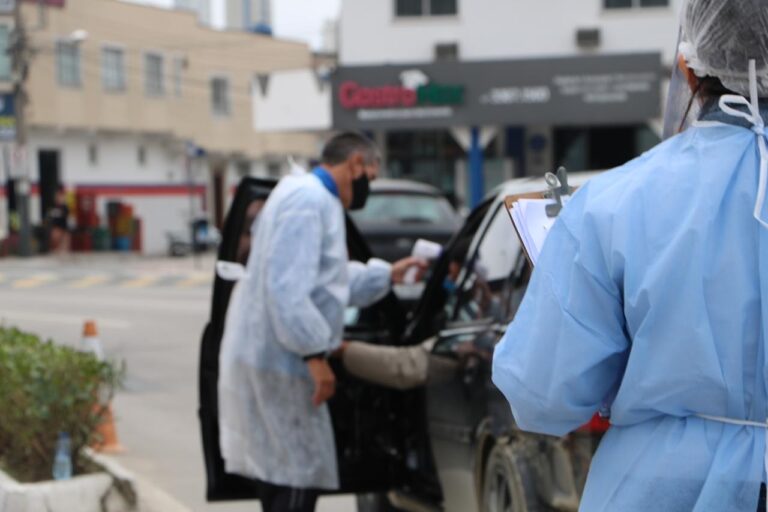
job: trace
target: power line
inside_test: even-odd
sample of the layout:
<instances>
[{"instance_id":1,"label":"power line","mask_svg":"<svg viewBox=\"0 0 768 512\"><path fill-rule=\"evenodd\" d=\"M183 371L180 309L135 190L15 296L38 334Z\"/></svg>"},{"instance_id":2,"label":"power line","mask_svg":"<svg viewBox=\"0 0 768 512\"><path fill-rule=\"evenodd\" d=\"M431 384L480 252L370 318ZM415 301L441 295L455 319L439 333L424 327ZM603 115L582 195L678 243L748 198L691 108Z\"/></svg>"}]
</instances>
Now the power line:
<instances>
[{"instance_id":1,"label":"power line","mask_svg":"<svg viewBox=\"0 0 768 512\"><path fill-rule=\"evenodd\" d=\"M251 100L253 96L251 92L256 85L250 79L246 84L236 85L232 79L224 73L212 72L209 79L194 78L182 72L181 79L181 86L182 92L187 89L198 90L206 93L210 93L213 79L223 77L228 79L230 94ZM86 71L103 83L103 72L102 61L95 55L82 55L79 60L81 70ZM124 77L127 84L129 76L135 82L146 82L146 67L123 62ZM173 73L163 72L164 84L168 84L169 96L173 96L173 91L175 78ZM59 68L55 60L41 61L52 66L56 74ZM258 73L252 73L254 79ZM244 86L244 90L240 89Z\"/></svg>"},{"instance_id":2,"label":"power line","mask_svg":"<svg viewBox=\"0 0 768 512\"><path fill-rule=\"evenodd\" d=\"M268 74L275 71L284 70L306 69L309 66L296 64L292 58L289 62L271 60L269 68L260 70L253 67L246 67L229 64L222 65L221 61L203 60L196 56L191 63L195 65L214 68L218 66L222 69L252 74ZM163 53L163 51L158 49L149 47L135 50L136 54L132 52L125 52L124 47L114 42L114 49L123 50L123 56L126 57L130 56L142 58L147 54L160 54L164 59L173 60L179 58L185 59L189 66L190 59L189 55L170 52ZM80 54L82 58L90 58L99 59L101 54L101 49L96 51L81 49ZM40 48L35 51L39 54L56 56L57 52L55 47L49 48ZM109 43L105 43L104 48L110 48Z\"/></svg>"}]
</instances>

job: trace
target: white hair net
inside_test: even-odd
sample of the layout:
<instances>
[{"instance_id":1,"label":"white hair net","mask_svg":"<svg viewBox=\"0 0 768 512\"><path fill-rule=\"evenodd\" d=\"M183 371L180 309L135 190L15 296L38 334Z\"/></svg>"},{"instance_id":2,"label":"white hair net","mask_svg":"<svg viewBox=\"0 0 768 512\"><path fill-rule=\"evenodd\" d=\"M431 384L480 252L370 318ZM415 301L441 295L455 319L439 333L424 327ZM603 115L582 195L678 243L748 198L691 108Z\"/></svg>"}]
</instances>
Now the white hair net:
<instances>
[{"instance_id":1,"label":"white hair net","mask_svg":"<svg viewBox=\"0 0 768 512\"><path fill-rule=\"evenodd\" d=\"M679 50L695 74L700 77L711 76L719 78L725 87L744 96L750 96L749 71L749 60L756 60L758 95L762 97L768 96L768 0L687 0L684 4L682 14L682 38Z\"/></svg>"}]
</instances>

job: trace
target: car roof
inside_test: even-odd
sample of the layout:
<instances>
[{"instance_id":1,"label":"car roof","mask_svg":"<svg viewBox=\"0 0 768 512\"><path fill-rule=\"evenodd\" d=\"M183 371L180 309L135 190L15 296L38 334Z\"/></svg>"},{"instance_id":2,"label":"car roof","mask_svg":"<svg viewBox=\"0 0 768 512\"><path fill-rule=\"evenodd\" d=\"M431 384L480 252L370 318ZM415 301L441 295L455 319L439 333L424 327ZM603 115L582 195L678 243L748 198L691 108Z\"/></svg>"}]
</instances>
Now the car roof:
<instances>
[{"instance_id":1,"label":"car roof","mask_svg":"<svg viewBox=\"0 0 768 512\"><path fill-rule=\"evenodd\" d=\"M435 195L442 195L441 191L436 187L423 183L407 180L383 179L377 179L371 183L371 192L387 193L396 192L413 193Z\"/></svg>"},{"instance_id":2,"label":"car roof","mask_svg":"<svg viewBox=\"0 0 768 512\"><path fill-rule=\"evenodd\" d=\"M548 188L543 176L539 177L529 177L510 180L503 183L494 189L488 196L504 196L544 191ZM592 171L588 172L577 172L568 174L568 185L577 187L582 185L600 173L599 171Z\"/></svg>"}]
</instances>

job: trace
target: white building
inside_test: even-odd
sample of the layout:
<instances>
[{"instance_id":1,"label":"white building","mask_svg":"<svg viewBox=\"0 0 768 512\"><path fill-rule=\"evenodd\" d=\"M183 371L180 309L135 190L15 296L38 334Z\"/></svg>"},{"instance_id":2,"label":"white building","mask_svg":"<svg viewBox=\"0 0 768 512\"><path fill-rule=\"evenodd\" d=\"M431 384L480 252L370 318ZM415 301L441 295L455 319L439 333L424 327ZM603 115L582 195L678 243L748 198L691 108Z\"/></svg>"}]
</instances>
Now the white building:
<instances>
[{"instance_id":1,"label":"white building","mask_svg":"<svg viewBox=\"0 0 768 512\"><path fill-rule=\"evenodd\" d=\"M660 141L662 105L677 44L679 0L389 0L342 0L338 30L327 29L329 41L334 31L338 36L338 67L332 75L331 106L326 103L329 92L309 79L312 73L279 74L280 88L263 91L256 101L264 106L254 118L256 130L320 130L328 118L330 129L364 131L378 139L390 176L426 181L468 203L476 203L491 187L514 176L540 175L563 164L571 171L607 169L622 164ZM300 97L305 115L289 115ZM317 112L306 112L313 105Z\"/></svg>"},{"instance_id":2,"label":"white building","mask_svg":"<svg viewBox=\"0 0 768 512\"><path fill-rule=\"evenodd\" d=\"M207 25L211 25L211 0L174 0L173 8L183 10L188 10L197 13L200 23Z\"/></svg>"},{"instance_id":3,"label":"white building","mask_svg":"<svg viewBox=\"0 0 768 512\"><path fill-rule=\"evenodd\" d=\"M234 30L238 29L250 31L255 31L271 33L272 23L273 25L271 0L223 0L225 28Z\"/></svg>"},{"instance_id":4,"label":"white building","mask_svg":"<svg viewBox=\"0 0 768 512\"><path fill-rule=\"evenodd\" d=\"M340 64L344 66L401 63L422 63L453 55L467 61L555 56L568 56L647 51L661 51L665 64L670 64L674 56L678 32L678 11L682 2L678 0L507 0L343 0L340 21Z\"/></svg>"},{"instance_id":5,"label":"white building","mask_svg":"<svg viewBox=\"0 0 768 512\"><path fill-rule=\"evenodd\" d=\"M333 86L348 85L347 92L359 90L366 108L359 108L354 101L343 101L344 91L334 90L334 128L360 129L373 133L385 150L390 175L429 182L465 200L472 196L467 168L470 125L458 123L478 87L487 85L494 78L469 76L477 72L492 75L498 70L499 87L490 87L486 96L509 102L540 102L540 123L531 110L509 108L509 118L500 114L491 122L474 124L485 147L484 190L509 177L540 174L563 164L573 171L614 167L647 149L659 141L661 100L677 43L679 0L383 0L342 0L339 41L339 72ZM558 93L568 94L567 80L620 80L654 70L633 63L640 54L657 54L657 106L639 120L637 111L622 118L617 111L633 105L634 97L624 92L651 84L614 83L625 105L617 107L614 117L598 115L593 119L588 110L575 108L579 115L570 118L552 110ZM451 105L456 116L424 123L424 116L448 112L448 107L416 109L408 120L408 110L365 100L365 95L383 91L383 86L414 90L436 82L429 74L439 73L442 84L464 85L467 105ZM524 75L532 72L530 62L540 60L543 67L563 66L570 68L568 77L556 77L557 68L548 79L539 68L535 87L509 86L504 80L525 82ZM628 70L615 63L617 76L608 78L601 58L626 54ZM403 73L425 79L412 86L403 82ZM465 67L478 62L497 62L495 68ZM581 99L571 94L574 102L588 102L586 92ZM593 101L596 111L609 106ZM393 65L389 75L379 71ZM584 76L575 76L582 65ZM395 118L403 121L398 125L391 120Z\"/></svg>"}]
</instances>

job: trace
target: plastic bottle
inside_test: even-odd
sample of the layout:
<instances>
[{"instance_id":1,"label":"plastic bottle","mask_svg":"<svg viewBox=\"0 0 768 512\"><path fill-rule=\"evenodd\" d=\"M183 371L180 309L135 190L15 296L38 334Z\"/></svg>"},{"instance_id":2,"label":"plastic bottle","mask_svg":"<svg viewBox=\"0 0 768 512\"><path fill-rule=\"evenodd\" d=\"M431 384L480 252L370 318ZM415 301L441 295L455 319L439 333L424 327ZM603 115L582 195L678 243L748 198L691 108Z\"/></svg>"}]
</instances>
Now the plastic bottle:
<instances>
[{"instance_id":1,"label":"plastic bottle","mask_svg":"<svg viewBox=\"0 0 768 512\"><path fill-rule=\"evenodd\" d=\"M54 480L66 480L72 478L71 440L69 436L66 432L61 432L58 438L52 473Z\"/></svg>"}]
</instances>

